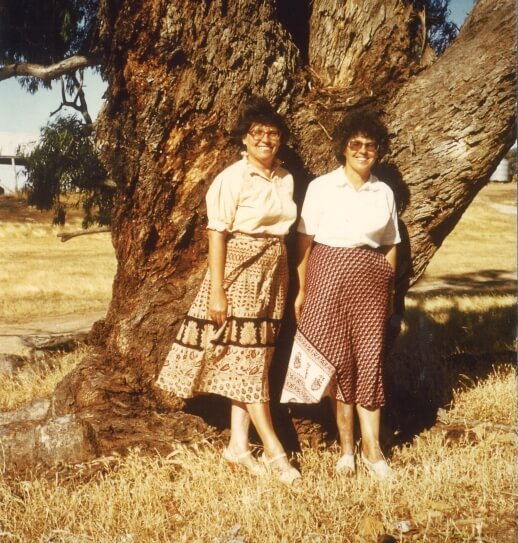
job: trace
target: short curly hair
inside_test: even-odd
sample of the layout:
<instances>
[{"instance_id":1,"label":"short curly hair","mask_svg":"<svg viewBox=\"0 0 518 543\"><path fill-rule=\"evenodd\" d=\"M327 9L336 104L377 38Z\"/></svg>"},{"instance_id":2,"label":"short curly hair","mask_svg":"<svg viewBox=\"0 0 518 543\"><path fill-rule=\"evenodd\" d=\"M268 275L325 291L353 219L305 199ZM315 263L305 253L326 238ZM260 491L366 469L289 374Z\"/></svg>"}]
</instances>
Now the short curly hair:
<instances>
[{"instance_id":1,"label":"short curly hair","mask_svg":"<svg viewBox=\"0 0 518 543\"><path fill-rule=\"evenodd\" d=\"M341 164L345 164L344 150L349 140L354 136L361 135L370 138L376 142L378 146L378 159L384 155L388 150L388 146L389 138L387 129L377 113L373 111L358 110L346 114L340 124L336 127L333 138L335 155L337 159Z\"/></svg>"},{"instance_id":2,"label":"short curly hair","mask_svg":"<svg viewBox=\"0 0 518 543\"><path fill-rule=\"evenodd\" d=\"M267 99L263 97L253 95L242 104L238 113L238 117L230 134L236 139L241 140L248 132L253 123L257 123L274 126L281 132L281 143L285 143L288 139L290 135L289 129L283 116L275 111Z\"/></svg>"}]
</instances>

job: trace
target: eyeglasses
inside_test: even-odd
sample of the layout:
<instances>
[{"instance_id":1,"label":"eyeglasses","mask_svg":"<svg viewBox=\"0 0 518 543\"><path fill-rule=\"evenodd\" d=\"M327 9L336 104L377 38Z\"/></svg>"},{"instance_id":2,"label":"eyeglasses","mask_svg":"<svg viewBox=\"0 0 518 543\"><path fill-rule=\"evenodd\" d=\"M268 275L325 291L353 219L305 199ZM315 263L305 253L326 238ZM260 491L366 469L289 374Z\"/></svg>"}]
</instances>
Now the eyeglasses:
<instances>
[{"instance_id":1,"label":"eyeglasses","mask_svg":"<svg viewBox=\"0 0 518 543\"><path fill-rule=\"evenodd\" d=\"M256 128L249 131L248 134L257 142L261 141L265 136L272 141L279 141L281 137L281 134L279 130L273 129L269 130L265 130L260 128Z\"/></svg>"},{"instance_id":2,"label":"eyeglasses","mask_svg":"<svg viewBox=\"0 0 518 543\"><path fill-rule=\"evenodd\" d=\"M358 140L349 140L347 144L348 148L353 151L360 151L364 146L367 153L375 153L378 149L378 144L374 142L365 142Z\"/></svg>"}]
</instances>

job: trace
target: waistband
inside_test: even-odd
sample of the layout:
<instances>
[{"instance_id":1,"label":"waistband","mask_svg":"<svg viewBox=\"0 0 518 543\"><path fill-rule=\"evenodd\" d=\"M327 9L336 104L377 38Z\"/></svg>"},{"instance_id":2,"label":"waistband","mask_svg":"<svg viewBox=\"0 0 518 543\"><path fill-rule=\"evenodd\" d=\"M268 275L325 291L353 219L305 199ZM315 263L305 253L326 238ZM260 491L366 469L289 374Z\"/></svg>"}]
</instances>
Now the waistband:
<instances>
[{"instance_id":1,"label":"waistband","mask_svg":"<svg viewBox=\"0 0 518 543\"><path fill-rule=\"evenodd\" d=\"M358 245L354 246L349 246L343 247L337 246L333 246L316 242L317 245L320 245L336 249L343 249L350 250L359 249L372 251L381 253L383 252L381 247L373 247L367 244Z\"/></svg>"},{"instance_id":2,"label":"waistband","mask_svg":"<svg viewBox=\"0 0 518 543\"><path fill-rule=\"evenodd\" d=\"M368 250L378 252L382 252L382 251L381 247L373 247L369 245L365 244L364 245L360 245L358 246L352 247L353 249L356 248Z\"/></svg>"},{"instance_id":3,"label":"waistband","mask_svg":"<svg viewBox=\"0 0 518 543\"><path fill-rule=\"evenodd\" d=\"M285 237L284 235L277 235L265 233L245 233L236 231L230 234L231 237L252 238L257 239L275 239L283 241Z\"/></svg>"}]
</instances>

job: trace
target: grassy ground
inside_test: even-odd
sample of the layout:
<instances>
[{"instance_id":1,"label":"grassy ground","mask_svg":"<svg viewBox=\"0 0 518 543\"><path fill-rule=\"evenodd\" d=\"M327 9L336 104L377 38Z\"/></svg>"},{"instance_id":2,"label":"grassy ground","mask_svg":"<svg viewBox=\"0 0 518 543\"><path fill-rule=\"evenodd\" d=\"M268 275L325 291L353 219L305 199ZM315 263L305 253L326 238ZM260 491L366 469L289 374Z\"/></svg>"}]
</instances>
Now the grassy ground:
<instances>
[{"instance_id":1,"label":"grassy ground","mask_svg":"<svg viewBox=\"0 0 518 543\"><path fill-rule=\"evenodd\" d=\"M424 281L439 279L445 281L452 277L459 277L468 273L468 278L475 278L489 280L490 276L509 273L515 278L517 257L516 232L516 184L492 183L482 189L463 216L458 226L447 238L429 265L424 276Z\"/></svg>"},{"instance_id":2,"label":"grassy ground","mask_svg":"<svg viewBox=\"0 0 518 543\"><path fill-rule=\"evenodd\" d=\"M377 543L380 534L393 534L395 541L410 543L507 543L516 542L516 368L515 361L516 299L514 277L516 270L516 217L498 211L491 205L515 202L514 186L490 185L480 195L432 262L425 279L409 293L404 329L393 351L389 381L408 393L396 410L398 423L405 418L418 425L392 447L389 458L397 476L393 482L375 483L361 469L354 479L335 476L336 447L304 448L296 458L303 474L302 486L292 491L269 479L255 479L243 473L229 471L220 458L220 450L204 441L190 448L180 447L167 457L142 455L136 449L126 457L113 456L73 470L58 470L53 477L22 480L0 479L0 542L127 543L139 542L268 543ZM0 410L19 408L35 396L50 395L56 382L77 363L83 353L74 353L61 359L52 372L32 369L11 379L0 379ZM436 416L439 408L444 427L425 420L428 413ZM468 274L474 275L459 286L450 276L460 280ZM96 266L91 282L101 275Z\"/></svg>"},{"instance_id":3,"label":"grassy ground","mask_svg":"<svg viewBox=\"0 0 518 543\"><path fill-rule=\"evenodd\" d=\"M0 197L0 251L2 264L0 268L0 322L16 323L46 316L98 311L107 308L111 295L111 286L116 265L109 234L105 233L78 237L63 243L57 236L59 232L81 230L80 219L76 213L71 222L64 227L51 226L51 213L39 212L21 205L13 197Z\"/></svg>"}]
</instances>

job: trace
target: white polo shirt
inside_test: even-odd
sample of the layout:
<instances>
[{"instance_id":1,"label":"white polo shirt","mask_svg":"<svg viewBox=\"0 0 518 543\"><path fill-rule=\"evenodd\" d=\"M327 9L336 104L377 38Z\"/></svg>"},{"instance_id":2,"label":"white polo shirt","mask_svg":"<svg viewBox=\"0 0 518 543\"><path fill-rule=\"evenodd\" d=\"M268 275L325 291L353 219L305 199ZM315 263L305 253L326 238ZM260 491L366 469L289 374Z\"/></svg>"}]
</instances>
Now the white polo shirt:
<instances>
[{"instance_id":1,"label":"white polo shirt","mask_svg":"<svg viewBox=\"0 0 518 543\"><path fill-rule=\"evenodd\" d=\"M398 228L396 205L393 193L389 186L372 175L357 191L347 177L343 166L317 178L308 185L297 230L298 232L314 236L314 242L336 247L354 247L366 245L376 248L380 246L397 244L401 241Z\"/></svg>"}]
</instances>

